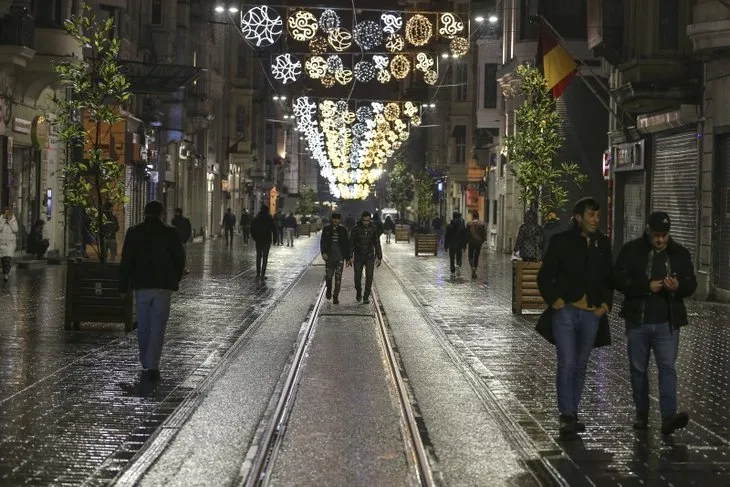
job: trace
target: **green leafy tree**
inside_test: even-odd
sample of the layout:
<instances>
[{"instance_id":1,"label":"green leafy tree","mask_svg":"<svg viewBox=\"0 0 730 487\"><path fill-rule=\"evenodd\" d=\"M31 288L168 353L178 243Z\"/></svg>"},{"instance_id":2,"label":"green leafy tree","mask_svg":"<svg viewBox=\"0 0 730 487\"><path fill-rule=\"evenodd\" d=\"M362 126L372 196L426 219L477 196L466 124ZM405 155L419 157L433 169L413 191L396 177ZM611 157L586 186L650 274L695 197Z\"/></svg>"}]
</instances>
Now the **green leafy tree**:
<instances>
[{"instance_id":1,"label":"green leafy tree","mask_svg":"<svg viewBox=\"0 0 730 487\"><path fill-rule=\"evenodd\" d=\"M120 110L121 105L131 97L129 82L122 72L118 61L120 42L113 35L114 26L112 18L102 22L97 20L91 7L85 4L83 14L64 21L64 29L89 52L85 58L56 63L55 68L61 86L66 88L66 97L53 97L58 108L56 121L61 139L70 147L83 148L83 156L77 160L72 155L77 151L69 151L63 167L63 192L65 209L77 208L85 213L88 230L96 237L92 245L102 264L106 259L104 231L107 221L104 211L105 204L109 203L114 207L126 201L124 182L124 164L111 157L111 131L114 124L123 120Z\"/></svg>"},{"instance_id":2,"label":"green leafy tree","mask_svg":"<svg viewBox=\"0 0 730 487\"><path fill-rule=\"evenodd\" d=\"M416 210L416 214L419 220L419 224L427 226L431 219L436 214L436 205L433 199L434 179L426 174L422 173L415 177L415 188Z\"/></svg>"},{"instance_id":3,"label":"green leafy tree","mask_svg":"<svg viewBox=\"0 0 730 487\"><path fill-rule=\"evenodd\" d=\"M389 174L388 188L389 198L391 202L395 207L401 218L405 218L406 208L413 202L415 194L415 182L413 176L408 170L402 161L397 161Z\"/></svg>"},{"instance_id":4,"label":"green leafy tree","mask_svg":"<svg viewBox=\"0 0 730 487\"><path fill-rule=\"evenodd\" d=\"M519 82L519 92L524 100L521 106L515 111L516 135L506 137L506 144L511 170L520 188L519 199L527 206L536 206L543 215L563 209L568 201L568 193L565 183L573 182L580 186L587 178L576 163L556 160L565 139L559 133L561 119L544 77L537 68L523 65L515 69Z\"/></svg>"},{"instance_id":5,"label":"green leafy tree","mask_svg":"<svg viewBox=\"0 0 730 487\"><path fill-rule=\"evenodd\" d=\"M316 192L311 188L305 188L300 191L298 206L300 214L305 215L313 214L315 210Z\"/></svg>"}]
</instances>

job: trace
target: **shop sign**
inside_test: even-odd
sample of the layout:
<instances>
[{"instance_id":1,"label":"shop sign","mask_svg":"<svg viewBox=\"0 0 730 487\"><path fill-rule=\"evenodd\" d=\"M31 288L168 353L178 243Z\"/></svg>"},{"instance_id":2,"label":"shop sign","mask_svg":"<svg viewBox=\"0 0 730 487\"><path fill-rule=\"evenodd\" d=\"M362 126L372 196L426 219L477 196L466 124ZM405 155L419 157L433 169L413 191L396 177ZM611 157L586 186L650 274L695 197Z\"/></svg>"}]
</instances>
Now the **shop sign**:
<instances>
[{"instance_id":1,"label":"shop sign","mask_svg":"<svg viewBox=\"0 0 730 487\"><path fill-rule=\"evenodd\" d=\"M617 172L639 170L643 170L645 163L645 140L640 140L640 141L618 145L613 148L614 153L613 160L614 165L613 170Z\"/></svg>"},{"instance_id":2,"label":"shop sign","mask_svg":"<svg viewBox=\"0 0 730 487\"><path fill-rule=\"evenodd\" d=\"M18 133L27 134L31 134L32 122L30 121L18 118L13 118L13 131Z\"/></svg>"}]
</instances>

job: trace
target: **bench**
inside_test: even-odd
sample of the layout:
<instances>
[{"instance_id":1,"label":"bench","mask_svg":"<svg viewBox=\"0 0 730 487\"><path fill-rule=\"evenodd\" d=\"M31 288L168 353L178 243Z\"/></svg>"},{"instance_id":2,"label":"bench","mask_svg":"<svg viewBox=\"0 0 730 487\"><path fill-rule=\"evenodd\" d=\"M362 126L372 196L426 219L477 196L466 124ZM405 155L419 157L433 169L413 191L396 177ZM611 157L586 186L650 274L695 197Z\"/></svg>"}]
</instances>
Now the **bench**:
<instances>
[{"instance_id":1,"label":"bench","mask_svg":"<svg viewBox=\"0 0 730 487\"><path fill-rule=\"evenodd\" d=\"M513 277L512 310L513 314L520 315L525 311L541 312L546 308L546 304L540 294L537 283L537 275L542 264L538 262L527 262L518 260L513 262Z\"/></svg>"},{"instance_id":2,"label":"bench","mask_svg":"<svg viewBox=\"0 0 730 487\"><path fill-rule=\"evenodd\" d=\"M395 243L402 242L410 243L410 227L406 225L396 225L395 232L394 231L395 237Z\"/></svg>"},{"instance_id":3,"label":"bench","mask_svg":"<svg viewBox=\"0 0 730 487\"><path fill-rule=\"evenodd\" d=\"M415 255L417 256L420 254L427 254L437 256L438 252L439 239L436 234L415 234Z\"/></svg>"}]
</instances>

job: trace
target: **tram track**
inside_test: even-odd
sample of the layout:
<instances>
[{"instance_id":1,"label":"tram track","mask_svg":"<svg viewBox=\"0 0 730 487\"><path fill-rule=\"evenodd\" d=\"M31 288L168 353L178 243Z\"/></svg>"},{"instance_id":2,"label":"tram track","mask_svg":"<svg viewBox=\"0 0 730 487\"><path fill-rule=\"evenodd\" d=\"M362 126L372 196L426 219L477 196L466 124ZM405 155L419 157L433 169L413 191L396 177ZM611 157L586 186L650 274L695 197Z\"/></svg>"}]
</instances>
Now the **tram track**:
<instances>
[{"instance_id":1,"label":"tram track","mask_svg":"<svg viewBox=\"0 0 730 487\"><path fill-rule=\"evenodd\" d=\"M270 485L280 452L289 426L298 391L302 384L303 370L306 365L306 359L310 354L325 303L325 288L323 284L318 292L311 312L300 333L289 369L279 389L279 394L272 412L269 416L263 433L253 447L242 470L239 485L243 487L262 487ZM375 290L372 295L372 323L376 330L379 351L387 375L386 379L399 416L399 426L404 455L412 485L428 487L438 485L434 477L428 453L421 435L406 384L402 375L394 345L391 339L386 318Z\"/></svg>"}]
</instances>

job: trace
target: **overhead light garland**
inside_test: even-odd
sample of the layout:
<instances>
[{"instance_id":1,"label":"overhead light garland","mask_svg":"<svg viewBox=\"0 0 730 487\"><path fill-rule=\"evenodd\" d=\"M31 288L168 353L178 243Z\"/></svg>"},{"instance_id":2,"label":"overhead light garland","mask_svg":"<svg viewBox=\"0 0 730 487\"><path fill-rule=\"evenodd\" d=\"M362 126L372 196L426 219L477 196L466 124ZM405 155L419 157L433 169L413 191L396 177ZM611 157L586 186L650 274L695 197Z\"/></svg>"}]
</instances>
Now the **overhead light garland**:
<instances>
[{"instance_id":1,"label":"overhead light garland","mask_svg":"<svg viewBox=\"0 0 730 487\"><path fill-rule=\"evenodd\" d=\"M416 55L416 64L415 66L417 70L424 72L428 71L430 69L434 66L435 62L428 54L421 52Z\"/></svg>"},{"instance_id":2,"label":"overhead light garland","mask_svg":"<svg viewBox=\"0 0 730 487\"><path fill-rule=\"evenodd\" d=\"M348 31L342 28L337 28L328 33L328 41L332 48L339 52L344 51L348 49L352 46L352 34Z\"/></svg>"},{"instance_id":3,"label":"overhead light garland","mask_svg":"<svg viewBox=\"0 0 730 487\"><path fill-rule=\"evenodd\" d=\"M319 55L326 53L329 47L327 39L321 36L314 36L309 42L309 48L312 54Z\"/></svg>"},{"instance_id":4,"label":"overhead light garland","mask_svg":"<svg viewBox=\"0 0 730 487\"><path fill-rule=\"evenodd\" d=\"M401 30L403 25L403 21L401 15L397 13L393 12L386 12L380 15L380 23L384 32L389 34L393 34Z\"/></svg>"},{"instance_id":5,"label":"overhead light garland","mask_svg":"<svg viewBox=\"0 0 730 487\"><path fill-rule=\"evenodd\" d=\"M326 10L320 15L319 24L321 30L326 33L329 33L336 29L340 27L340 19L338 14L333 10L329 9Z\"/></svg>"},{"instance_id":6,"label":"overhead light garland","mask_svg":"<svg viewBox=\"0 0 730 487\"><path fill-rule=\"evenodd\" d=\"M424 82L429 85L434 85L437 83L438 79L438 74L436 71L432 70L427 70L424 74Z\"/></svg>"},{"instance_id":7,"label":"overhead light garland","mask_svg":"<svg viewBox=\"0 0 730 487\"><path fill-rule=\"evenodd\" d=\"M439 34L444 37L451 39L462 33L464 29L464 24L455 14L451 13L443 13L440 17L440 23Z\"/></svg>"},{"instance_id":8,"label":"overhead light garland","mask_svg":"<svg viewBox=\"0 0 730 487\"><path fill-rule=\"evenodd\" d=\"M405 45L405 41L403 37L399 34L395 33L387 37L386 42L386 49L391 52L394 53L400 52L404 49Z\"/></svg>"},{"instance_id":9,"label":"overhead light garland","mask_svg":"<svg viewBox=\"0 0 730 487\"><path fill-rule=\"evenodd\" d=\"M319 56L312 56L305 62L305 66L308 76L313 79L319 79L327 74L327 61L323 57Z\"/></svg>"},{"instance_id":10,"label":"overhead light garland","mask_svg":"<svg viewBox=\"0 0 730 487\"><path fill-rule=\"evenodd\" d=\"M295 82L301 74L302 70L302 66L300 61L288 53L276 56L271 66L272 75L276 80L280 81L284 84Z\"/></svg>"},{"instance_id":11,"label":"overhead light garland","mask_svg":"<svg viewBox=\"0 0 730 487\"><path fill-rule=\"evenodd\" d=\"M409 74L411 66L410 60L404 55L401 54L394 56L390 63L390 69L391 73L396 79L400 80L405 78Z\"/></svg>"},{"instance_id":12,"label":"overhead light garland","mask_svg":"<svg viewBox=\"0 0 730 487\"><path fill-rule=\"evenodd\" d=\"M283 31L283 22L277 11L266 6L258 6L250 9L241 15L240 24L242 35L247 42L254 47L259 48L268 47L276 43L280 37Z\"/></svg>"},{"instance_id":13,"label":"overhead light garland","mask_svg":"<svg viewBox=\"0 0 730 487\"><path fill-rule=\"evenodd\" d=\"M370 50L382 44L383 38L383 31L379 25L374 21L366 20L357 24L353 30L355 42L364 50Z\"/></svg>"},{"instance_id":14,"label":"overhead light garland","mask_svg":"<svg viewBox=\"0 0 730 487\"><path fill-rule=\"evenodd\" d=\"M360 61L355 64L354 69L354 76L357 81L362 83L366 83L373 80L376 75L376 71L374 66L371 62L367 61Z\"/></svg>"},{"instance_id":15,"label":"overhead light garland","mask_svg":"<svg viewBox=\"0 0 730 487\"><path fill-rule=\"evenodd\" d=\"M289 16L287 22L289 33L295 40L302 42L308 41L314 37L319 27L319 24L316 17L312 13L307 10L298 10Z\"/></svg>"},{"instance_id":16,"label":"overhead light garland","mask_svg":"<svg viewBox=\"0 0 730 487\"><path fill-rule=\"evenodd\" d=\"M405 33L405 37L408 42L417 47L426 45L430 40L433 35L433 26L430 20L425 16L421 14L415 14L406 22Z\"/></svg>"},{"instance_id":17,"label":"overhead light garland","mask_svg":"<svg viewBox=\"0 0 730 487\"><path fill-rule=\"evenodd\" d=\"M450 43L450 47L452 54L458 56L462 56L467 54L469 50L469 43L467 39L460 37L454 37Z\"/></svg>"}]
</instances>

